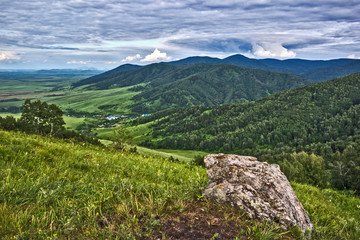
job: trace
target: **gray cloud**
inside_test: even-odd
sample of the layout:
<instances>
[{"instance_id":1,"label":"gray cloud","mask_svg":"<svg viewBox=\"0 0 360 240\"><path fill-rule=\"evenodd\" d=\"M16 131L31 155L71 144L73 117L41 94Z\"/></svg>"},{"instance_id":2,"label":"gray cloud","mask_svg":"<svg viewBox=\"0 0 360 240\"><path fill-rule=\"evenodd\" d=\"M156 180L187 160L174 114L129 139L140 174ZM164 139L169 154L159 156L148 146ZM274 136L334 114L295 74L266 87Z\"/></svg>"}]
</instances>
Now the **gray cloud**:
<instances>
[{"instance_id":1,"label":"gray cloud","mask_svg":"<svg viewBox=\"0 0 360 240\"><path fill-rule=\"evenodd\" d=\"M175 59L195 55L213 54L213 56L224 56L235 53L241 53L251 55L260 51L275 57L282 57L281 53L294 51L297 57L314 58L345 57L352 54L360 55L359 49L360 37L360 3L356 0L320 0L316 1L304 0L293 1L255 0L251 1L239 0L197 0L169 1L135 0L131 1L121 0L25 0L21 1L2 0L0 16L0 49L20 53L24 59L36 59L40 65L44 62L61 65L71 61L85 63L114 62L138 54L145 56L157 48ZM152 39L161 39L153 44L145 41L144 46L137 42ZM283 54L282 56L294 56L294 54ZM112 45L107 42L119 43ZM138 44L130 43L134 41ZM331 54L326 54L331 50Z\"/></svg>"}]
</instances>

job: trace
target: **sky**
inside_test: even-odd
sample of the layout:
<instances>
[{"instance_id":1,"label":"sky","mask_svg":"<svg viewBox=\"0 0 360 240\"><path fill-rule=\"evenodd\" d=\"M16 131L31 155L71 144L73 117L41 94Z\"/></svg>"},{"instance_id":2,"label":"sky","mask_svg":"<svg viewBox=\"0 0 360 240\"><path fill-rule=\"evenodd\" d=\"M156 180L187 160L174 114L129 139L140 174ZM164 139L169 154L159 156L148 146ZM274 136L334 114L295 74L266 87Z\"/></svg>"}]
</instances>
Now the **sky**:
<instances>
[{"instance_id":1,"label":"sky","mask_svg":"<svg viewBox=\"0 0 360 240\"><path fill-rule=\"evenodd\" d=\"M191 56L206 56L223 58L235 54L240 54L253 58L265 58L288 59L294 58L311 59L360 58L360 0L243 0L183 0L179 1L117 0L0 0L0 69L17 69L86 68L110 69L126 63L143 65L156 62L176 60Z\"/></svg>"}]
</instances>

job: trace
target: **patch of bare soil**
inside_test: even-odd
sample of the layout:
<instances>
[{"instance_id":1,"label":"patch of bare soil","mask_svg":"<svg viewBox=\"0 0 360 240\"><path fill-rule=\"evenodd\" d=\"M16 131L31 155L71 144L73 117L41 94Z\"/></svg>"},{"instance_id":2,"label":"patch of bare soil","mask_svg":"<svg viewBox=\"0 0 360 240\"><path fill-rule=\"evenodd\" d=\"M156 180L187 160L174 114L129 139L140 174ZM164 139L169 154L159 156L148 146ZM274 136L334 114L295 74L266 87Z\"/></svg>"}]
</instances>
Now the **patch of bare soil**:
<instances>
[{"instance_id":1,"label":"patch of bare soil","mask_svg":"<svg viewBox=\"0 0 360 240\"><path fill-rule=\"evenodd\" d=\"M165 219L161 219L161 226L159 231L156 235L155 239L175 239L186 240L195 239L199 240L204 239L215 239L219 240L236 239L246 239L248 238L239 236L241 229L246 229L246 224L243 219L244 219L243 214L236 210L232 210L232 212L226 211L223 209L218 209L206 204L195 205L190 203L184 212L174 215L167 216Z\"/></svg>"}]
</instances>

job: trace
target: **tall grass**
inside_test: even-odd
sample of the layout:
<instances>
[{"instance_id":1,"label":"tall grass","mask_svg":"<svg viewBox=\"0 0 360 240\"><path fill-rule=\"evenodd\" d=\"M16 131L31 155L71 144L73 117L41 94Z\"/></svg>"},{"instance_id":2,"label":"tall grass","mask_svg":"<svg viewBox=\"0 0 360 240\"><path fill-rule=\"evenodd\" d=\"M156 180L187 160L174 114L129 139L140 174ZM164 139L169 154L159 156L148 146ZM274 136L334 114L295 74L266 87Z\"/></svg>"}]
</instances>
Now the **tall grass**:
<instances>
[{"instance_id":1,"label":"tall grass","mask_svg":"<svg viewBox=\"0 0 360 240\"><path fill-rule=\"evenodd\" d=\"M172 162L160 157L145 156L137 153L117 152L109 148L100 147L31 135L0 131L0 239L147 239L153 239L158 233L162 220L186 212L188 203L202 205L201 209L216 208L216 203L204 203L201 194L207 181L205 168ZM313 239L359 239L360 199L345 193L327 189L323 190L305 185L293 183L294 188L314 224ZM240 216L235 225L239 227L236 237L240 239L282 239L296 238L296 234L283 233L277 224L261 223ZM223 211L224 219L228 218L234 211Z\"/></svg>"},{"instance_id":2,"label":"tall grass","mask_svg":"<svg viewBox=\"0 0 360 240\"><path fill-rule=\"evenodd\" d=\"M151 219L163 214L169 204L175 206L185 201L189 201L201 192L206 183L206 174L204 169L187 165L172 163L160 158L145 157L137 154L115 152L110 149L84 145L16 133L0 132L0 150L1 168L0 177L1 181L0 194L0 237L38 238L60 236L66 236L72 238L82 237L87 238L117 237L121 239L146 237L151 234ZM142 231L146 224L150 224L148 231Z\"/></svg>"}]
</instances>

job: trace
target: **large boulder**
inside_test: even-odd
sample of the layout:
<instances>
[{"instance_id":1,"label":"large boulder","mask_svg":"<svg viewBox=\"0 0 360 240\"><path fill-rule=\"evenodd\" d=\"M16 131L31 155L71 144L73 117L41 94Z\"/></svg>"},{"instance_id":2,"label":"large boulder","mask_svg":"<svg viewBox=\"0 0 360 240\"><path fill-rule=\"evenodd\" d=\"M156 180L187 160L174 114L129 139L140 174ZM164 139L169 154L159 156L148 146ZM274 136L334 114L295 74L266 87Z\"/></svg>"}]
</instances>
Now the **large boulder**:
<instances>
[{"instance_id":1,"label":"large boulder","mask_svg":"<svg viewBox=\"0 0 360 240\"><path fill-rule=\"evenodd\" d=\"M259 162L256 157L219 154L212 154L205 157L204 161L209 179L207 186L204 192L205 197L216 201L220 203L226 203L244 210L250 218L254 218L273 221L277 222L285 229L291 226L297 226L304 232L307 230L312 232L313 226L308 216L297 197L286 177L281 171L278 165L264 162Z\"/></svg>"}]
</instances>

